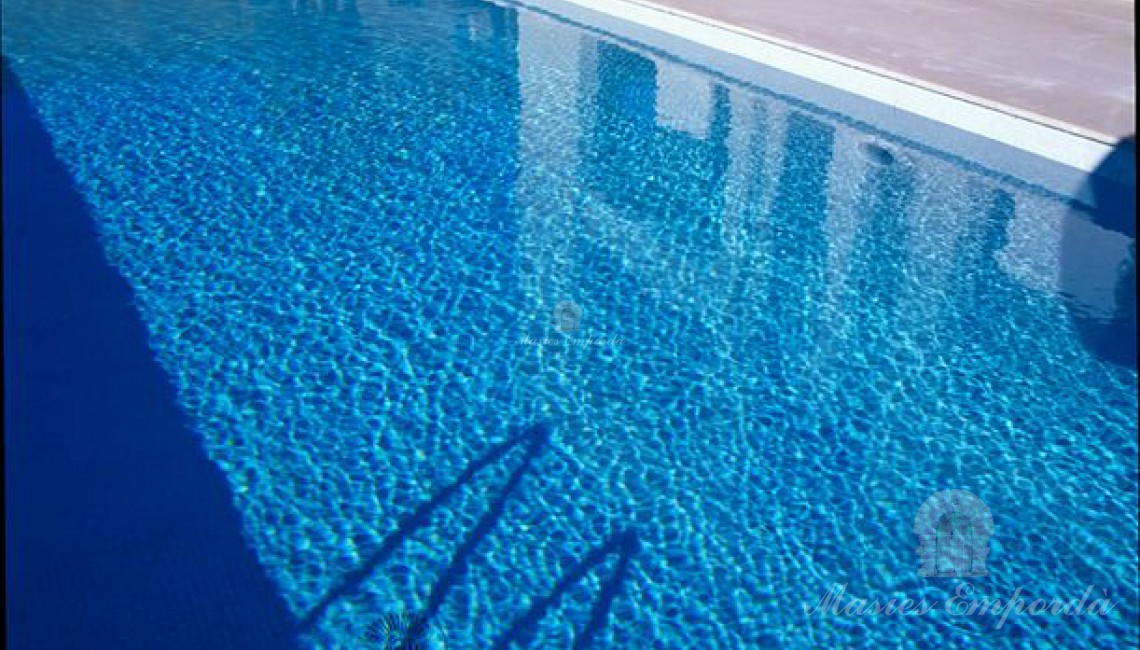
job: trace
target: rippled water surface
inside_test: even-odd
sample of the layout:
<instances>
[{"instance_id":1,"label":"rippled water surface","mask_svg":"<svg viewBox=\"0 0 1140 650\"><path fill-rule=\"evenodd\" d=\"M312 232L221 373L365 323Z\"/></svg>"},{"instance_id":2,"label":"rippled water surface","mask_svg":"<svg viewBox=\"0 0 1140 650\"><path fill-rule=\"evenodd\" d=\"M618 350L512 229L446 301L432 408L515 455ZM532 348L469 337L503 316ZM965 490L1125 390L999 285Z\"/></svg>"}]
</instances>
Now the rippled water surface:
<instances>
[{"instance_id":1,"label":"rippled water surface","mask_svg":"<svg viewBox=\"0 0 1140 650\"><path fill-rule=\"evenodd\" d=\"M202 444L229 481L247 540L312 647L361 647L378 618L391 612L423 612L454 648L723 648L856 646L1105 647L1137 641L1137 480L1134 229L1076 209L1061 197L823 111L544 14L469 0L368 0L331 6L270 1L5 0L3 48L92 213L107 259L130 283L153 350ZM969 491L986 504L994 522L984 578L921 578L916 517L928 496L949 488ZM967 617L936 610L921 616L855 616L810 610L837 584L851 597L945 602L964 581L988 598L1079 598L1089 586L1118 602L1107 615Z\"/></svg>"}]
</instances>

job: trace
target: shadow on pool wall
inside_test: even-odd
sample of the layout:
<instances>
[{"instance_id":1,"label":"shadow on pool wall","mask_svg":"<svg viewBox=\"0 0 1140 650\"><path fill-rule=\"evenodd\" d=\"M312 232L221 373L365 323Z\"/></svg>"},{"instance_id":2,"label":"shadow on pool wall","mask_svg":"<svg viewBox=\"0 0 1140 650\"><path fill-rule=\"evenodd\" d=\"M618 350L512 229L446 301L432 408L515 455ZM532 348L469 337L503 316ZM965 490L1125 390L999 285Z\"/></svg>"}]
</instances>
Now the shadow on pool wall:
<instances>
[{"instance_id":1,"label":"shadow on pool wall","mask_svg":"<svg viewBox=\"0 0 1140 650\"><path fill-rule=\"evenodd\" d=\"M174 389L151 353L127 284L105 261L85 205L60 162L25 93L5 60L3 64L5 436L7 642L12 649L235 649L296 647L295 624L284 602L245 542L229 487L176 406Z\"/></svg>"},{"instance_id":2,"label":"shadow on pool wall","mask_svg":"<svg viewBox=\"0 0 1140 650\"><path fill-rule=\"evenodd\" d=\"M1089 213L1075 211L1065 222L1060 251L1060 285L1071 319L1084 346L1099 359L1127 368L1137 369L1136 242L1136 189L1114 180L1124 174L1133 175L1135 166L1135 135L1120 141L1086 181L1086 194L1092 198L1097 207ZM1106 249L1109 243L1125 250L1112 280L1091 274L1102 258L1120 259L1117 251ZM1100 232L1089 228L1090 221Z\"/></svg>"}]
</instances>

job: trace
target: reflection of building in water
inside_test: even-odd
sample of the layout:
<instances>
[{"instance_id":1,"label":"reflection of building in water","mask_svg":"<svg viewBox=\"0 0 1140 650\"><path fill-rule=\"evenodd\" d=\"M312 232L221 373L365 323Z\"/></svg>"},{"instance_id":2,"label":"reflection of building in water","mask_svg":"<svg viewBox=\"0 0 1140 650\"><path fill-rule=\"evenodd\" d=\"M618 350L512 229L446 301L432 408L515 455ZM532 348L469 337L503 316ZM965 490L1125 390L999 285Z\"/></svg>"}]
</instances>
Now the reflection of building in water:
<instances>
[{"instance_id":1,"label":"reflection of building in water","mask_svg":"<svg viewBox=\"0 0 1140 650\"><path fill-rule=\"evenodd\" d=\"M795 105L654 55L637 51L524 12L519 19L519 68L521 86L519 208L523 215L524 282L536 313L549 313L556 301L573 296L579 267L600 255L614 259L661 308L681 310L699 319L723 346L777 345L785 355L784 382L813 385L853 337L868 334L890 338L935 336L930 328L964 313L977 295L992 292L992 270L1023 286L1058 293L1090 310L1115 311L1116 274L1132 240L1087 223L1072 230L1096 240L1084 267L1060 264L1061 229L1077 217L1062 201L956 161L877 136L836 116ZM856 322L843 314L874 312L874 322ZM756 337L766 327L774 337Z\"/></svg>"},{"instance_id":2,"label":"reflection of building in water","mask_svg":"<svg viewBox=\"0 0 1140 650\"><path fill-rule=\"evenodd\" d=\"M561 300L575 295L572 279L575 275L572 256L577 227L578 198L572 175L578 167L578 143L584 136L577 99L583 82L576 64L582 57L585 41L578 31L528 13L519 14L519 42L518 46L520 101L519 136L519 175L516 182L516 200L521 219L519 242L523 291L533 302L532 314L549 314ZM564 66L553 67L550 62L567 62Z\"/></svg>"},{"instance_id":3,"label":"reflection of building in water","mask_svg":"<svg viewBox=\"0 0 1140 650\"><path fill-rule=\"evenodd\" d=\"M1025 286L1061 295L1082 313L1092 318L1111 318L1118 312L1118 275L1129 254L1129 247L1134 244L1134 236L1097 225L1089 214L1043 196L1028 193L1017 197L1008 234L1008 245L998 253L998 262L1004 270ZM1071 256L1066 260L1062 259L1062 253Z\"/></svg>"}]
</instances>

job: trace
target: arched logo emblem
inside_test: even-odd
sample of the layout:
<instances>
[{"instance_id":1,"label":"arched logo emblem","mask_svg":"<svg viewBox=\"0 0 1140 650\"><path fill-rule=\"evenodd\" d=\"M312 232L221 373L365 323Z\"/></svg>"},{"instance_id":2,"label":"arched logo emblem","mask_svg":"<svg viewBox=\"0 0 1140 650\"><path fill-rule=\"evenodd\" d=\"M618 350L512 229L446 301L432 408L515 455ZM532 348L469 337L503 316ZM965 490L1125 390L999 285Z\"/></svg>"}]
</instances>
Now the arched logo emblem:
<instances>
[{"instance_id":1,"label":"arched logo emblem","mask_svg":"<svg viewBox=\"0 0 1140 650\"><path fill-rule=\"evenodd\" d=\"M993 520L989 509L981 499L971 493L961 490L948 490L935 493L922 504L914 522L914 531L919 539L918 553L921 561L919 575L923 577L976 577L987 576L986 560L989 552L989 542L994 530Z\"/></svg>"},{"instance_id":2,"label":"arched logo emblem","mask_svg":"<svg viewBox=\"0 0 1140 650\"><path fill-rule=\"evenodd\" d=\"M574 302L570 301L562 301L555 306L554 313L554 323L557 330L561 332L574 332L580 330L580 323L582 315L582 308Z\"/></svg>"}]
</instances>

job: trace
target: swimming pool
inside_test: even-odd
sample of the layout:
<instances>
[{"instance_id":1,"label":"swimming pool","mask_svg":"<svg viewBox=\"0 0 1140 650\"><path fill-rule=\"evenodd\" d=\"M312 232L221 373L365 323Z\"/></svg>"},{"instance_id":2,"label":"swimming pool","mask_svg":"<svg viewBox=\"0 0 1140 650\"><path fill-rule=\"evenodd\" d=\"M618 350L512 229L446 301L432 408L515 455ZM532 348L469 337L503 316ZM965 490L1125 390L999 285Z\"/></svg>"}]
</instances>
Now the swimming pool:
<instances>
[{"instance_id":1,"label":"swimming pool","mask_svg":"<svg viewBox=\"0 0 1140 650\"><path fill-rule=\"evenodd\" d=\"M224 482L247 544L288 616L289 637L305 647L368 647L385 616L422 613L450 648L722 648L852 646L1110 647L1138 638L1135 311L1127 271L1136 233L1130 223L1083 210L1068 198L861 122L544 13L471 0L326 3L114 0L100 3L6 1L3 50L93 221L106 262L126 280L147 344L173 386L173 400ZM915 520L930 495L953 488L976 494L993 515L986 577L922 578ZM987 598L1109 598L1117 604L1106 615L958 616L939 606L925 615L857 615L818 606L840 584L849 598L947 601L963 583ZM29 647L71 647L62 622L20 609L15 640ZM59 611L98 610L102 586L63 570L45 582L84 589ZM165 592L248 629L270 624L244 611L210 610L213 591ZM147 555L149 538L113 530L121 555ZM133 647L132 639L87 638L84 646ZM33 508L39 496L17 486L10 498ZM32 601L38 576L8 596Z\"/></svg>"}]
</instances>

